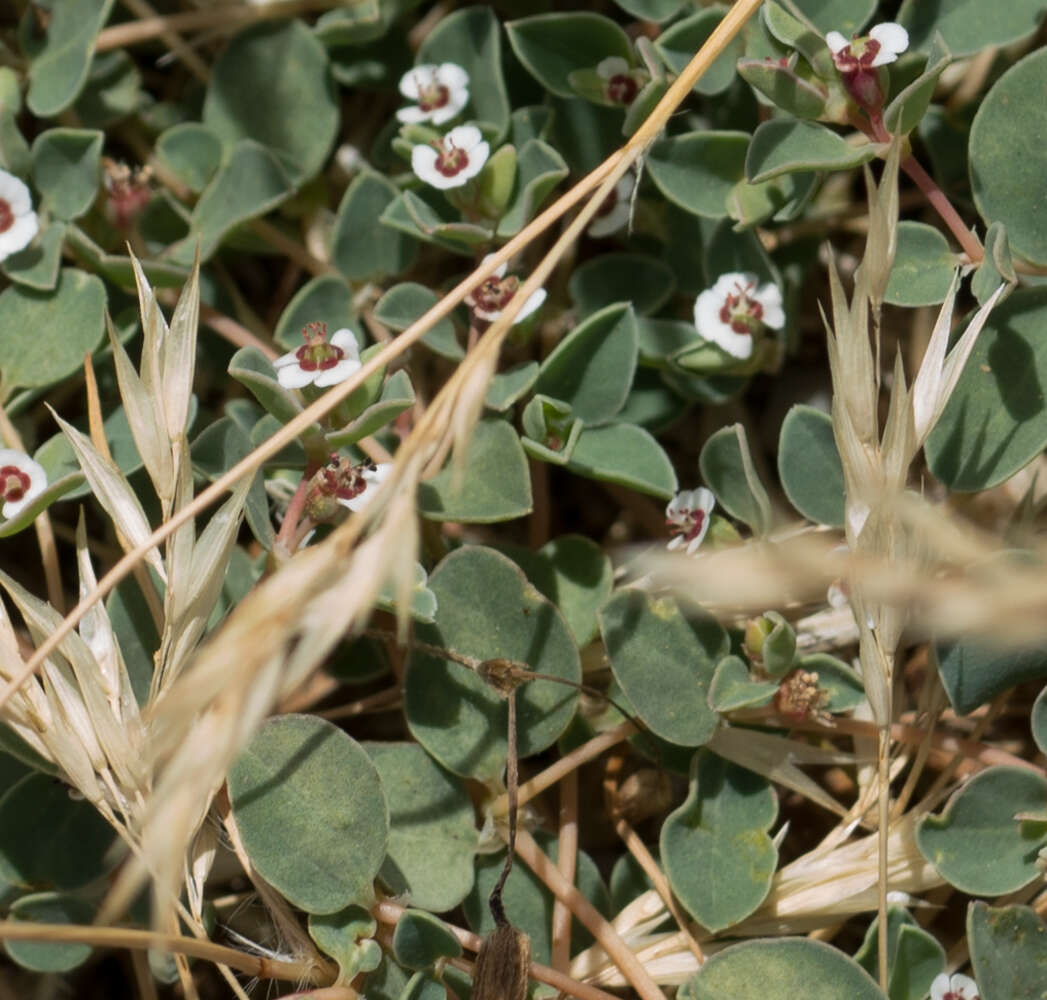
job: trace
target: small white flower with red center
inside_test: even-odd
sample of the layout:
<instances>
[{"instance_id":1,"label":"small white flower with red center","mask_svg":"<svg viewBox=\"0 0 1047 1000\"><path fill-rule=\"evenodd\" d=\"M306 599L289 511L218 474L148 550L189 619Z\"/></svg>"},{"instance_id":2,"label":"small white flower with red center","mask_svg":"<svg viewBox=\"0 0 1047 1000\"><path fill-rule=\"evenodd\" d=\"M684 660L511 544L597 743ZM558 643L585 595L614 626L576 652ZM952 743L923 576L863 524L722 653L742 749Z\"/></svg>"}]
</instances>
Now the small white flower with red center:
<instances>
[{"instance_id":1,"label":"small white flower with red center","mask_svg":"<svg viewBox=\"0 0 1047 1000\"><path fill-rule=\"evenodd\" d=\"M645 73L632 68L625 58L618 56L604 58L597 66L595 71L604 81L604 98L611 103L626 106L631 104L640 91Z\"/></svg>"},{"instance_id":2,"label":"small white flower with red center","mask_svg":"<svg viewBox=\"0 0 1047 1000\"><path fill-rule=\"evenodd\" d=\"M490 148L477 127L470 125L455 127L438 142L431 145L415 145L412 150L411 162L414 173L422 180L434 187L443 190L460 187L480 172L489 157Z\"/></svg>"},{"instance_id":3,"label":"small white flower with red center","mask_svg":"<svg viewBox=\"0 0 1047 1000\"><path fill-rule=\"evenodd\" d=\"M781 293L776 284L770 283L760 286L754 274L732 272L720 276L713 287L700 293L694 306L694 320L697 331L704 339L713 343L732 356L744 360L752 356L756 335L765 327L780 329L785 321Z\"/></svg>"},{"instance_id":4,"label":"small white flower with red center","mask_svg":"<svg viewBox=\"0 0 1047 1000\"><path fill-rule=\"evenodd\" d=\"M856 37L849 41L839 32L831 31L826 35L826 42L832 54L835 65L842 74L846 74L869 70L895 61L900 53L907 49L909 42L908 34L905 28L893 21L875 25L866 36Z\"/></svg>"},{"instance_id":5,"label":"small white flower with red center","mask_svg":"<svg viewBox=\"0 0 1047 1000\"><path fill-rule=\"evenodd\" d=\"M666 547L671 551L687 545L687 555L694 555L708 531L710 515L715 506L715 498L711 491L703 486L694 490L678 492L668 504L666 510L666 526L672 536Z\"/></svg>"},{"instance_id":6,"label":"small white flower with red center","mask_svg":"<svg viewBox=\"0 0 1047 1000\"><path fill-rule=\"evenodd\" d=\"M587 230L589 236L598 238L610 235L622 229L629 221L631 200L636 181L635 175L629 171L622 177L604 200Z\"/></svg>"},{"instance_id":7,"label":"small white flower with red center","mask_svg":"<svg viewBox=\"0 0 1047 1000\"><path fill-rule=\"evenodd\" d=\"M47 488L47 474L41 465L24 453L10 449L0 449L0 500L4 501L0 512L6 520L16 516Z\"/></svg>"},{"instance_id":8,"label":"small white flower with red center","mask_svg":"<svg viewBox=\"0 0 1047 1000\"><path fill-rule=\"evenodd\" d=\"M520 279L514 275L506 276L507 266L504 262L499 268L466 297L466 304L470 306L477 318L490 322L497 320L520 286ZM528 298L514 320L514 325L521 322L537 310L545 301L547 294L544 289L537 289ZM482 263L489 261L493 255L488 253Z\"/></svg>"},{"instance_id":9,"label":"small white flower with red center","mask_svg":"<svg viewBox=\"0 0 1047 1000\"><path fill-rule=\"evenodd\" d=\"M976 982L967 976L960 974L954 974L950 977L947 973L942 973L936 977L932 983L930 993L930 1000L980 1000L980 996Z\"/></svg>"},{"instance_id":10,"label":"small white flower with red center","mask_svg":"<svg viewBox=\"0 0 1047 1000\"><path fill-rule=\"evenodd\" d=\"M326 339L327 328L325 323L309 323L302 332L305 345L276 359L273 363L280 385L290 389L301 388L312 383L319 387L328 387L344 381L356 372L361 366L357 339L351 330L344 328L335 332L328 343Z\"/></svg>"},{"instance_id":11,"label":"small white flower with red center","mask_svg":"<svg viewBox=\"0 0 1047 1000\"><path fill-rule=\"evenodd\" d=\"M0 261L28 246L39 230L38 218L33 210L29 189L20 179L5 171L0 170Z\"/></svg>"},{"instance_id":12,"label":"small white flower with red center","mask_svg":"<svg viewBox=\"0 0 1047 1000\"><path fill-rule=\"evenodd\" d=\"M345 507L354 512L360 512L374 497L378 488L388 475L392 467L391 463L376 464L370 461L359 463L333 453L329 462L315 473L309 484L306 496L305 509L309 517L317 523L330 522L339 512L339 507Z\"/></svg>"},{"instance_id":13,"label":"small white flower with red center","mask_svg":"<svg viewBox=\"0 0 1047 1000\"><path fill-rule=\"evenodd\" d=\"M439 65L425 64L417 66L407 72L400 80L399 89L404 98L418 102L416 106L400 109L396 114L399 121L410 124L430 122L434 125L444 124L458 115L469 101L468 85L470 76L463 68L453 63L444 63Z\"/></svg>"}]
</instances>

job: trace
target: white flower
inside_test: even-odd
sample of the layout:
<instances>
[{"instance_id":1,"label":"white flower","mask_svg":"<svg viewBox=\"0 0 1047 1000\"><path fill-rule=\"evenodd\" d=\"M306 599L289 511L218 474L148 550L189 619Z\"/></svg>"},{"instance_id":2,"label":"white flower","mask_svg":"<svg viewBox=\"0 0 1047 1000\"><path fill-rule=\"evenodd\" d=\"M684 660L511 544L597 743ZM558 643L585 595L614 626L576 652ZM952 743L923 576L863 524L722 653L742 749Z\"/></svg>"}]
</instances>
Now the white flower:
<instances>
[{"instance_id":1,"label":"white flower","mask_svg":"<svg viewBox=\"0 0 1047 1000\"><path fill-rule=\"evenodd\" d=\"M894 62L900 54L907 49L909 42L908 34L905 28L895 22L886 22L874 26L866 36L858 37L849 41L838 31L830 31L826 36L826 42L832 53L835 65L844 74L873 68Z\"/></svg>"},{"instance_id":2,"label":"white flower","mask_svg":"<svg viewBox=\"0 0 1047 1000\"><path fill-rule=\"evenodd\" d=\"M597 65L596 72L604 81L604 98L613 104L628 105L636 98L647 75L644 71L634 70L624 58L619 56L612 56L604 59Z\"/></svg>"},{"instance_id":3,"label":"white flower","mask_svg":"<svg viewBox=\"0 0 1047 1000\"><path fill-rule=\"evenodd\" d=\"M758 278L754 274L731 272L719 277L713 288L701 292L694 306L694 320L698 333L706 340L715 344L732 356L744 360L753 355L754 337L764 326L779 330L785 323L781 292L772 282L758 287Z\"/></svg>"},{"instance_id":4,"label":"white flower","mask_svg":"<svg viewBox=\"0 0 1047 1000\"><path fill-rule=\"evenodd\" d=\"M666 510L666 527L673 536L667 544L668 550L675 550L687 543L687 555L693 555L698 549L709 527L709 516L715 506L715 498L711 491L703 486L694 490L678 492L668 504Z\"/></svg>"},{"instance_id":5,"label":"white flower","mask_svg":"<svg viewBox=\"0 0 1047 1000\"><path fill-rule=\"evenodd\" d=\"M520 286L520 279L514 275L506 276L507 266L504 262L498 269L467 296L466 303L472 307L476 317L491 322L497 320ZM545 289L537 289L528 298L514 320L514 325L521 322L537 310L545 301L547 294ZM481 263L487 263L494 254L487 254Z\"/></svg>"},{"instance_id":6,"label":"white flower","mask_svg":"<svg viewBox=\"0 0 1047 1000\"><path fill-rule=\"evenodd\" d=\"M976 982L965 975L957 974L950 975L943 973L935 978L931 986L930 995L930 1000L980 1000L980 996Z\"/></svg>"},{"instance_id":7,"label":"white flower","mask_svg":"<svg viewBox=\"0 0 1047 1000\"><path fill-rule=\"evenodd\" d=\"M338 503L354 512L359 512L372 501L380 486L393 468L393 463L380 463L376 465L367 464L356 467L356 481L352 489L348 491L340 492L337 498Z\"/></svg>"},{"instance_id":8,"label":"white flower","mask_svg":"<svg viewBox=\"0 0 1047 1000\"><path fill-rule=\"evenodd\" d=\"M10 449L0 449L0 498L3 502L2 514L5 519L10 519L16 516L47 488L47 474L41 465L24 453Z\"/></svg>"},{"instance_id":9,"label":"white flower","mask_svg":"<svg viewBox=\"0 0 1047 1000\"><path fill-rule=\"evenodd\" d=\"M443 190L461 186L480 172L489 156L490 148L477 127L470 125L455 127L435 145L415 145L412 150L411 162L414 173L422 180L434 187Z\"/></svg>"},{"instance_id":10,"label":"white flower","mask_svg":"<svg viewBox=\"0 0 1047 1000\"><path fill-rule=\"evenodd\" d=\"M357 339L351 330L344 328L337 331L332 335L330 343L326 343L326 323L310 323L303 329L303 337L305 342L303 346L276 359L273 363L280 385L292 389L314 384L319 387L328 387L344 381L357 371L361 366Z\"/></svg>"},{"instance_id":11,"label":"white flower","mask_svg":"<svg viewBox=\"0 0 1047 1000\"><path fill-rule=\"evenodd\" d=\"M632 194L636 183L636 178L632 172L627 172L618 182L604 200L587 231L589 236L598 238L613 234L626 225L629 219Z\"/></svg>"},{"instance_id":12,"label":"white flower","mask_svg":"<svg viewBox=\"0 0 1047 1000\"><path fill-rule=\"evenodd\" d=\"M0 261L26 247L40 230L37 215L32 209L31 197L27 187L20 179L5 171L0 170Z\"/></svg>"},{"instance_id":13,"label":"white flower","mask_svg":"<svg viewBox=\"0 0 1047 1000\"><path fill-rule=\"evenodd\" d=\"M417 66L407 72L400 80L399 89L404 97L418 102L416 106L400 109L396 114L399 121L406 123L430 122L435 125L441 125L456 117L469 101L468 85L470 76L463 68L453 63L444 63L440 65L426 64Z\"/></svg>"}]
</instances>

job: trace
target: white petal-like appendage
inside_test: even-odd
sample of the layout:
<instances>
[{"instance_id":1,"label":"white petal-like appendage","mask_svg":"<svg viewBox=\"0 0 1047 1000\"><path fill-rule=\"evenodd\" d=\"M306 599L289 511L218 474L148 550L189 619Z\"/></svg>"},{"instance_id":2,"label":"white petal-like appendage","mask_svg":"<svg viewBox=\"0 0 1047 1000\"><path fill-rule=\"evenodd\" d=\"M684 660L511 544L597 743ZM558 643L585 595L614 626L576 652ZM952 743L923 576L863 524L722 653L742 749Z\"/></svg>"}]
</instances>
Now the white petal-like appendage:
<instances>
[{"instance_id":1,"label":"white petal-like appendage","mask_svg":"<svg viewBox=\"0 0 1047 1000\"><path fill-rule=\"evenodd\" d=\"M540 288L530 295L514 321L514 325L523 321L541 307L547 297L547 293L544 288Z\"/></svg>"},{"instance_id":2,"label":"white petal-like appendage","mask_svg":"<svg viewBox=\"0 0 1047 1000\"><path fill-rule=\"evenodd\" d=\"M402 76L399 85L400 93L406 98L413 100L418 100L423 87L427 85L433 77L437 67L432 64L423 64L413 68Z\"/></svg>"},{"instance_id":3,"label":"white petal-like appendage","mask_svg":"<svg viewBox=\"0 0 1047 1000\"><path fill-rule=\"evenodd\" d=\"M359 362L359 344L358 339L353 331L348 328L342 328L334 332L330 339L331 345L338 348L345 354L346 358Z\"/></svg>"},{"instance_id":4,"label":"white petal-like appendage","mask_svg":"<svg viewBox=\"0 0 1047 1000\"><path fill-rule=\"evenodd\" d=\"M423 111L418 105L413 105L397 110L396 116L399 121L405 124L416 124L423 123L429 120L431 116L429 112Z\"/></svg>"},{"instance_id":5,"label":"white petal-like appendage","mask_svg":"<svg viewBox=\"0 0 1047 1000\"><path fill-rule=\"evenodd\" d=\"M430 113L432 124L441 125L455 118L467 104L469 97L468 90L464 88L449 88L448 102L442 107L437 109Z\"/></svg>"},{"instance_id":6,"label":"white petal-like appendage","mask_svg":"<svg viewBox=\"0 0 1047 1000\"><path fill-rule=\"evenodd\" d=\"M12 213L17 216L27 213L32 207L29 189L18 177L6 171L0 170L0 197L8 203Z\"/></svg>"},{"instance_id":7,"label":"white petal-like appendage","mask_svg":"<svg viewBox=\"0 0 1047 1000\"><path fill-rule=\"evenodd\" d=\"M838 31L829 31L825 37L826 43L833 54L836 54L849 45L849 41Z\"/></svg>"},{"instance_id":8,"label":"white petal-like appendage","mask_svg":"<svg viewBox=\"0 0 1047 1000\"><path fill-rule=\"evenodd\" d=\"M886 62L893 62L897 56L908 48L909 38L907 30L899 24L891 21L875 25L868 34L881 45L881 50L873 62L874 66L885 64L881 60L885 53L890 54Z\"/></svg>"},{"instance_id":9,"label":"white petal-like appendage","mask_svg":"<svg viewBox=\"0 0 1047 1000\"><path fill-rule=\"evenodd\" d=\"M459 89L468 87L470 78L468 72L459 65L452 63L442 63L437 70L437 78L439 83L451 89Z\"/></svg>"},{"instance_id":10,"label":"white petal-like appendage","mask_svg":"<svg viewBox=\"0 0 1047 1000\"><path fill-rule=\"evenodd\" d=\"M35 212L30 211L17 217L11 227L0 235L0 260L20 251L29 245L39 230L38 218Z\"/></svg>"},{"instance_id":11,"label":"white petal-like appendage","mask_svg":"<svg viewBox=\"0 0 1047 1000\"><path fill-rule=\"evenodd\" d=\"M461 125L449 131L443 140L445 148L456 147L468 152L477 146L483 143L483 135L478 127L471 125Z\"/></svg>"},{"instance_id":12,"label":"white petal-like appendage","mask_svg":"<svg viewBox=\"0 0 1047 1000\"><path fill-rule=\"evenodd\" d=\"M301 388L312 383L315 376L315 372L307 372L296 363L277 368L277 378L280 385L285 388L292 389Z\"/></svg>"},{"instance_id":13,"label":"white petal-like appendage","mask_svg":"<svg viewBox=\"0 0 1047 1000\"><path fill-rule=\"evenodd\" d=\"M313 380L314 384L319 387L327 387L341 383L351 377L362 366L357 359L346 358L330 368L317 372Z\"/></svg>"},{"instance_id":14,"label":"white petal-like appendage","mask_svg":"<svg viewBox=\"0 0 1047 1000\"><path fill-rule=\"evenodd\" d=\"M610 79L616 75L628 73L630 69L628 62L623 57L617 56L611 56L600 61L597 65L596 70L599 76L605 79Z\"/></svg>"},{"instance_id":15,"label":"white petal-like appendage","mask_svg":"<svg viewBox=\"0 0 1047 1000\"><path fill-rule=\"evenodd\" d=\"M458 176L462 180L457 180L459 184L476 176L483 168L489 156L490 149L488 142L481 142L468 151L468 162L465 168Z\"/></svg>"}]
</instances>

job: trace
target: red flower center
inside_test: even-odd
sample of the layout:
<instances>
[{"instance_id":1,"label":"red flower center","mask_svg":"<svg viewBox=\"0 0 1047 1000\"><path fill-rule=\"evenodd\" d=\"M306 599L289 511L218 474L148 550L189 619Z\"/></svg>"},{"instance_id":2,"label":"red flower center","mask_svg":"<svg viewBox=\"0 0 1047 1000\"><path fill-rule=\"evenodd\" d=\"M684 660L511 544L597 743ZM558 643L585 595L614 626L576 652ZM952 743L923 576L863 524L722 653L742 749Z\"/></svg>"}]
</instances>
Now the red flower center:
<instances>
[{"instance_id":1,"label":"red flower center","mask_svg":"<svg viewBox=\"0 0 1047 1000\"><path fill-rule=\"evenodd\" d=\"M335 345L326 342L327 328L325 323L315 322L307 325L301 332L306 343L295 352L299 367L305 371L323 371L331 369L345 357L344 351Z\"/></svg>"},{"instance_id":2,"label":"red flower center","mask_svg":"<svg viewBox=\"0 0 1047 1000\"><path fill-rule=\"evenodd\" d=\"M666 519L666 526L671 536L681 535L684 540L689 542L695 539L700 534L705 522L706 512L701 509L685 509L674 512L673 517Z\"/></svg>"},{"instance_id":3,"label":"red flower center","mask_svg":"<svg viewBox=\"0 0 1047 1000\"><path fill-rule=\"evenodd\" d=\"M469 157L465 150L451 144L447 146L441 146L435 164L435 169L442 175L446 177L452 177L463 171L469 165Z\"/></svg>"},{"instance_id":4,"label":"red flower center","mask_svg":"<svg viewBox=\"0 0 1047 1000\"><path fill-rule=\"evenodd\" d=\"M0 233L6 232L14 225L15 217L9 202L0 198Z\"/></svg>"},{"instance_id":5,"label":"red flower center","mask_svg":"<svg viewBox=\"0 0 1047 1000\"><path fill-rule=\"evenodd\" d=\"M834 62L838 70L844 74L856 72L860 70L873 68L872 64L881 50L881 43L872 37L863 40L855 39L848 45L833 55Z\"/></svg>"},{"instance_id":6,"label":"red flower center","mask_svg":"<svg viewBox=\"0 0 1047 1000\"><path fill-rule=\"evenodd\" d=\"M503 278L492 276L485 280L481 285L472 295L472 303L476 309L486 313L494 313L499 312L506 307L513 297L519 286L519 279L512 274Z\"/></svg>"},{"instance_id":7,"label":"red flower center","mask_svg":"<svg viewBox=\"0 0 1047 1000\"><path fill-rule=\"evenodd\" d=\"M29 475L16 466L8 465L0 468L0 496L6 502L17 502L23 499L30 486L31 481Z\"/></svg>"},{"instance_id":8,"label":"red flower center","mask_svg":"<svg viewBox=\"0 0 1047 1000\"><path fill-rule=\"evenodd\" d=\"M439 82L434 78L428 86L420 87L419 98L419 108L427 113L446 106L450 99L450 93L447 87Z\"/></svg>"},{"instance_id":9,"label":"red flower center","mask_svg":"<svg viewBox=\"0 0 1047 1000\"><path fill-rule=\"evenodd\" d=\"M607 99L615 103L626 105L631 104L638 92L638 85L631 75L620 73L612 76L608 81L606 88Z\"/></svg>"},{"instance_id":10,"label":"red flower center","mask_svg":"<svg viewBox=\"0 0 1047 1000\"><path fill-rule=\"evenodd\" d=\"M736 284L736 293L728 293L719 313L720 321L729 326L734 333L746 335L752 335L754 325L762 322L764 311L763 306L750 295L753 285L751 284L744 286Z\"/></svg>"}]
</instances>

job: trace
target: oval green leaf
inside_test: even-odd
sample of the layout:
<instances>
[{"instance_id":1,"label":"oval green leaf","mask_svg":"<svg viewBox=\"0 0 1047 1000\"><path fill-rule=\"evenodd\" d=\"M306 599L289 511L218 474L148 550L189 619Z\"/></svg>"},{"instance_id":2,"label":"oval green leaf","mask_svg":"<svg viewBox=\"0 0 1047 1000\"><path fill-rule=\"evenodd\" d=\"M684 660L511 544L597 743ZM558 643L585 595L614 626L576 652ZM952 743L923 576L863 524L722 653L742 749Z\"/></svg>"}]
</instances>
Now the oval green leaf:
<instances>
[{"instance_id":1,"label":"oval green leaf","mask_svg":"<svg viewBox=\"0 0 1047 1000\"><path fill-rule=\"evenodd\" d=\"M500 657L527 663L532 670L578 683L582 677L575 643L560 613L528 581L511 560L489 548L467 546L448 555L430 576L429 585L438 598L436 625L417 628L419 640L482 660ZM468 667L427 653L415 652L408 662L405 680L405 708L410 731L433 756L453 772L488 782L498 781L506 764L507 703ZM516 692L519 754L526 757L551 745L569 724L577 704L577 690L548 680L524 683Z\"/></svg>"},{"instance_id":2,"label":"oval green leaf","mask_svg":"<svg viewBox=\"0 0 1047 1000\"><path fill-rule=\"evenodd\" d=\"M786 495L794 507L805 517L813 522L841 528L844 523L844 486L842 466L835 440L831 416L812 407L798 404L792 407L783 422L779 439L778 472Z\"/></svg>"},{"instance_id":3,"label":"oval green leaf","mask_svg":"<svg viewBox=\"0 0 1047 1000\"><path fill-rule=\"evenodd\" d=\"M631 305L626 301L605 308L591 316L572 331L543 362L535 386L535 392L564 401L570 405L573 417L589 425L605 423L614 416L625 402L636 367L638 337L635 316Z\"/></svg>"},{"instance_id":4,"label":"oval green leaf","mask_svg":"<svg viewBox=\"0 0 1047 1000\"><path fill-rule=\"evenodd\" d=\"M991 907L979 900L969 904L967 915L967 931L973 970L983 1000L1040 1000L1047 992L1047 927L1032 908L1016 904L997 908Z\"/></svg>"},{"instance_id":5,"label":"oval green leaf","mask_svg":"<svg viewBox=\"0 0 1047 1000\"><path fill-rule=\"evenodd\" d=\"M772 514L769 498L753 466L744 430L739 423L728 427L722 428L708 438L700 453L699 466L703 480L715 494L718 501L730 515L744 522L758 535L766 533L771 526Z\"/></svg>"},{"instance_id":6,"label":"oval green leaf","mask_svg":"<svg viewBox=\"0 0 1047 1000\"><path fill-rule=\"evenodd\" d=\"M347 282L336 275L328 274L313 278L296 293L281 315L273 335L275 341L285 349L295 350L303 345L302 333L307 324L319 322L326 324L329 336L342 327L352 329L362 349L365 343L361 338L352 299L352 292Z\"/></svg>"},{"instance_id":7,"label":"oval green leaf","mask_svg":"<svg viewBox=\"0 0 1047 1000\"><path fill-rule=\"evenodd\" d=\"M615 423L604 426L585 428L578 437L567 464L569 470L585 477L618 484L661 499L668 499L678 490L675 471L666 453L651 434L634 424Z\"/></svg>"},{"instance_id":8,"label":"oval green leaf","mask_svg":"<svg viewBox=\"0 0 1047 1000\"><path fill-rule=\"evenodd\" d=\"M717 4L677 22L660 34L654 45L663 61L672 73L679 75L712 33L723 18L726 8ZM714 95L725 91L734 80L736 64L744 49L744 39L740 33L727 44L694 86L695 92L705 95Z\"/></svg>"},{"instance_id":9,"label":"oval green leaf","mask_svg":"<svg viewBox=\"0 0 1047 1000\"><path fill-rule=\"evenodd\" d=\"M194 192L202 191L218 168L222 154L222 143L220 137L209 127L197 122L186 122L174 126L163 133L157 138L155 150L157 157Z\"/></svg>"},{"instance_id":10,"label":"oval green leaf","mask_svg":"<svg viewBox=\"0 0 1047 1000\"><path fill-rule=\"evenodd\" d=\"M378 875L392 893L414 906L437 912L450 911L465 898L473 883L473 862L477 841L472 804L463 781L441 768L417 743L369 743L363 745L378 771L389 808L390 828L386 857Z\"/></svg>"},{"instance_id":11,"label":"oval green leaf","mask_svg":"<svg viewBox=\"0 0 1047 1000\"><path fill-rule=\"evenodd\" d=\"M1047 779L1038 773L1021 767L992 767L977 774L951 797L941 815L928 815L918 825L916 835L917 846L922 854L950 884L968 894L993 896L1017 890L1039 876L1038 852L1044 845L1044 837L1014 816L1023 812L1043 813L1047 806Z\"/></svg>"},{"instance_id":12,"label":"oval green leaf","mask_svg":"<svg viewBox=\"0 0 1047 1000\"><path fill-rule=\"evenodd\" d=\"M750 142L747 133L706 131L687 133L661 141L652 146L647 161L647 170L658 188L671 202L696 215L711 218L721 218L727 216L727 200L737 182L744 178L746 154Z\"/></svg>"},{"instance_id":13,"label":"oval green leaf","mask_svg":"<svg viewBox=\"0 0 1047 1000\"><path fill-rule=\"evenodd\" d=\"M850 169L872 160L876 154L877 147L869 142L854 147L827 127L815 122L785 118L778 118L762 123L755 131L745 159L745 175L750 182L761 182L788 173L817 170L830 171Z\"/></svg>"},{"instance_id":14,"label":"oval green leaf","mask_svg":"<svg viewBox=\"0 0 1047 1000\"><path fill-rule=\"evenodd\" d=\"M1047 651L1037 646L1027 648L1000 646L994 646L965 639L937 645L937 656L939 675L955 711L962 715L968 714L981 705L990 701L997 695L1022 683L1047 677Z\"/></svg>"},{"instance_id":15,"label":"oval green leaf","mask_svg":"<svg viewBox=\"0 0 1047 1000\"><path fill-rule=\"evenodd\" d=\"M433 291L418 283L407 282L392 286L374 306L375 317L382 323L397 331L404 330L440 300ZM422 338L422 343L441 356L454 361L462 360L465 353L456 336L453 321L446 316L433 326Z\"/></svg>"},{"instance_id":16,"label":"oval green leaf","mask_svg":"<svg viewBox=\"0 0 1047 1000\"><path fill-rule=\"evenodd\" d=\"M13 961L25 969L47 973L64 973L76 968L90 957L92 950L89 944L42 940L16 940L6 939L3 947ZM10 908L9 919L13 922L34 922L52 924L74 924L91 925L95 912L87 903L75 897L48 892L24 896L14 901Z\"/></svg>"},{"instance_id":17,"label":"oval green leaf","mask_svg":"<svg viewBox=\"0 0 1047 1000\"><path fill-rule=\"evenodd\" d=\"M627 588L615 594L599 611L598 620L614 676L637 713L655 734L677 745L697 747L709 741L718 723L718 716L708 705L708 692L717 662L728 653L728 637L721 625L703 612L684 611L672 597L657 597Z\"/></svg>"},{"instance_id":18,"label":"oval green leaf","mask_svg":"<svg viewBox=\"0 0 1047 1000\"><path fill-rule=\"evenodd\" d=\"M634 311L640 315L649 315L658 311L671 297L676 289L676 281L672 270L668 265L649 255L636 253L609 253L593 258L575 269L568 282L568 291L580 314L586 316L614 303L630 302Z\"/></svg>"},{"instance_id":19,"label":"oval green leaf","mask_svg":"<svg viewBox=\"0 0 1047 1000\"><path fill-rule=\"evenodd\" d=\"M338 209L331 237L331 258L334 265L347 279L359 281L376 280L399 274L411 266L417 256L418 244L396 230L380 223L382 213L400 193L397 187L380 174L368 171L357 176L346 191Z\"/></svg>"},{"instance_id":20,"label":"oval green leaf","mask_svg":"<svg viewBox=\"0 0 1047 1000\"><path fill-rule=\"evenodd\" d=\"M104 335L105 287L99 278L76 269L63 268L54 291L45 293L13 284L0 295L0 327L5 333L0 339L0 368L9 387L38 388L58 382L82 367L84 355L93 352Z\"/></svg>"},{"instance_id":21,"label":"oval green leaf","mask_svg":"<svg viewBox=\"0 0 1047 1000\"><path fill-rule=\"evenodd\" d=\"M884 299L891 304L910 307L936 305L944 301L948 294L958 262L957 256L952 252L946 239L938 228L919 222L904 220L898 224L896 252Z\"/></svg>"},{"instance_id":22,"label":"oval green leaf","mask_svg":"<svg viewBox=\"0 0 1047 1000\"><path fill-rule=\"evenodd\" d=\"M1043 0L1010 0L1005 4L987 4L982 0L937 0L932 5L918 0L904 0L897 19L908 30L911 50L926 50L932 43L935 33L941 33L950 50L958 57L970 55L990 47L1004 45L1032 35L1042 21L1044 10Z\"/></svg>"},{"instance_id":23,"label":"oval green leaf","mask_svg":"<svg viewBox=\"0 0 1047 1000\"><path fill-rule=\"evenodd\" d=\"M707 750L699 750L691 764L689 793L683 804L666 818L660 834L660 855L675 896L702 926L715 933L739 922L756 909L768 893L777 863L777 849L767 832L777 815L777 799L768 780Z\"/></svg>"},{"instance_id":24,"label":"oval green leaf","mask_svg":"<svg viewBox=\"0 0 1047 1000\"><path fill-rule=\"evenodd\" d=\"M373 883L385 857L389 827L389 813L377 770L362 747L336 726L314 716L286 715L266 721L229 771L228 784L232 808L247 853L263 878L294 904L311 913L332 913L352 903L368 904L373 898Z\"/></svg>"},{"instance_id":25,"label":"oval green leaf","mask_svg":"<svg viewBox=\"0 0 1047 1000\"><path fill-rule=\"evenodd\" d=\"M458 939L444 923L429 913L417 910L409 910L401 916L394 931L392 945L395 958L401 965L417 970L429 968L442 958L456 958L462 954L462 947Z\"/></svg>"},{"instance_id":26,"label":"oval green leaf","mask_svg":"<svg viewBox=\"0 0 1047 1000\"><path fill-rule=\"evenodd\" d=\"M98 193L101 162L101 153L104 137L101 131L69 128L54 128L41 133L34 142L32 148L34 182L42 196L41 206L63 220L72 220L85 213L90 207Z\"/></svg>"}]
</instances>

